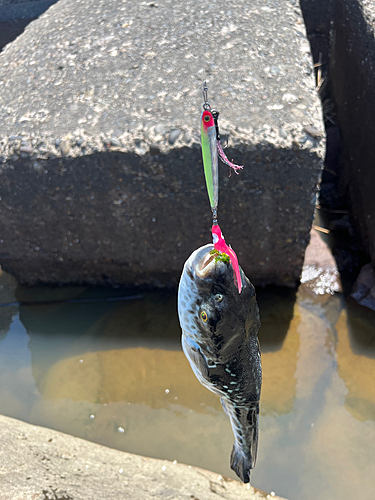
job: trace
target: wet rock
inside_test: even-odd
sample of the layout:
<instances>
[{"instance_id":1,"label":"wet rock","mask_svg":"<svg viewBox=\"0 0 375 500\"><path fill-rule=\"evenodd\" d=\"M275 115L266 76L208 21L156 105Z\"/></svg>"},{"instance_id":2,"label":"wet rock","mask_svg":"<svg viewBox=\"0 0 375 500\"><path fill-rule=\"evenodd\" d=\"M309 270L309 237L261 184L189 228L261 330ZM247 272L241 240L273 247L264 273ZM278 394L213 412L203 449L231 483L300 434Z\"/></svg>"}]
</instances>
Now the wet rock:
<instances>
[{"instance_id":1,"label":"wet rock","mask_svg":"<svg viewBox=\"0 0 375 500\"><path fill-rule=\"evenodd\" d=\"M22 500L26 498L37 500L52 498L83 500L90 498L112 500L127 498L135 500L150 500L156 497L177 500L194 499L215 500L219 497L228 500L263 500L272 496L249 486L220 476L216 473L177 463L142 457L112 449L49 429L28 424L21 421L0 415L0 422L2 430L0 441L0 457L2 465L2 500ZM273 493L272 498L282 500Z\"/></svg>"},{"instance_id":2,"label":"wet rock","mask_svg":"<svg viewBox=\"0 0 375 500\"><path fill-rule=\"evenodd\" d=\"M263 0L252 2L253 11L246 10L242 1L228 11L223 0L212 13L217 29L211 30L204 47L200 42L207 21L199 13L212 7L208 1L175 3L173 20L170 15L170 5L164 0L158 1L158 9L132 3L127 6L126 16L106 0L97 0L95 13L90 1L59 0L0 54L0 137L16 136L14 140L0 145L0 155L5 158L0 189L0 221L6 244L0 254L0 264L25 283L110 283L176 286L185 258L198 246L210 241L210 211L203 178L199 134L202 80L207 76L211 106L219 108L221 129L229 139L227 157L245 168L240 175L228 177L228 168L221 166L219 220L227 241L236 249L243 269L256 285L276 284L294 286L299 282L305 248L308 241L322 164L324 140L300 144L297 139L305 134L304 127L311 125L324 136L310 57L299 8L286 1L283 5L273 0L265 11ZM10 157L18 151L21 138L28 137L35 150L31 158L19 158L15 171L10 168ZM22 242L32 240L36 234L40 251L31 253ZM81 246L65 240L68 230L79 238ZM166 40L156 35L160 28L172 34ZM187 11L196 21L193 27L186 22ZM88 148L77 147L76 138L84 139ZM40 151L32 141L46 145ZM33 161L41 165L40 169L33 168ZM174 19L181 20L181 31ZM96 244L106 239L109 245ZM176 46L174 35L182 42ZM299 63L290 65L291 58Z\"/></svg>"},{"instance_id":3,"label":"wet rock","mask_svg":"<svg viewBox=\"0 0 375 500\"><path fill-rule=\"evenodd\" d=\"M363 266L357 279L353 287L351 295L359 304L375 311L375 270L372 264L370 263Z\"/></svg>"}]
</instances>

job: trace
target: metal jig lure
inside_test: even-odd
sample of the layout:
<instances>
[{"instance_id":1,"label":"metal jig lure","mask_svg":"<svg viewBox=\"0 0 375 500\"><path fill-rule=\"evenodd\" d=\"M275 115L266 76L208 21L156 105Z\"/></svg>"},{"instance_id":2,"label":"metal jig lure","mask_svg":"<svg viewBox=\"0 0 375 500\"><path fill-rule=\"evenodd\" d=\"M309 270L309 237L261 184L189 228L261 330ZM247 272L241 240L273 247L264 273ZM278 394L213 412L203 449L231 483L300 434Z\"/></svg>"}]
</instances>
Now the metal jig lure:
<instances>
[{"instance_id":1,"label":"metal jig lure","mask_svg":"<svg viewBox=\"0 0 375 500\"><path fill-rule=\"evenodd\" d=\"M205 81L203 87L203 97L204 101L201 119L201 141L202 153L205 177L208 195L212 212L213 221L212 232L214 247L218 252L223 253L229 256L234 272L234 279L240 294L242 289L242 283L237 256L231 247L226 244L225 240L217 221L217 216L219 192L218 158L232 169L238 174L238 170L242 169L243 167L230 162L224 152L220 142L220 136L218 122L219 112L211 107L208 101L208 88Z\"/></svg>"}]
</instances>

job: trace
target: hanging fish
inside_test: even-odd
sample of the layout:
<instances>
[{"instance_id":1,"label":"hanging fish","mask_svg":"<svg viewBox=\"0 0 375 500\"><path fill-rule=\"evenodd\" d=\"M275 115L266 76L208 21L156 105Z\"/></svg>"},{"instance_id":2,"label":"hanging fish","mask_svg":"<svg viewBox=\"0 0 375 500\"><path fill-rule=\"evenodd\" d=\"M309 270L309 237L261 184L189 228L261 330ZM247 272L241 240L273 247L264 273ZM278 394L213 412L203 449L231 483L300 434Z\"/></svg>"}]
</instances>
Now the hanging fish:
<instances>
[{"instance_id":1,"label":"hanging fish","mask_svg":"<svg viewBox=\"0 0 375 500\"><path fill-rule=\"evenodd\" d=\"M250 470L254 467L257 455L259 404L262 379L262 372L259 345L257 336L260 325L259 314L254 288L239 266L237 256L231 247L227 245L217 221L218 197L218 157L237 171L240 167L231 163L222 152L217 122L218 112L211 109L207 99L207 88L204 83L204 103L201 124L201 138L204 169L207 188L213 219L212 231L213 245L206 245L196 250L185 263L178 290L178 311L182 334L182 347L195 375L201 384L220 397L224 411L229 417L235 439L230 460L231 467L245 484L250 481Z\"/></svg>"},{"instance_id":2,"label":"hanging fish","mask_svg":"<svg viewBox=\"0 0 375 500\"><path fill-rule=\"evenodd\" d=\"M230 420L235 440L230 459L230 466L245 484L250 481L250 470L254 467L257 455L259 403L262 379L261 361L257 334L260 326L259 314L254 287L239 267L239 281L243 286L241 295L233 281L233 272L230 264L223 253L217 259L213 245L210 244L196 249L185 263L178 290L178 311L182 334L182 347L195 375L201 384L211 391L220 396L223 408Z\"/></svg>"}]
</instances>

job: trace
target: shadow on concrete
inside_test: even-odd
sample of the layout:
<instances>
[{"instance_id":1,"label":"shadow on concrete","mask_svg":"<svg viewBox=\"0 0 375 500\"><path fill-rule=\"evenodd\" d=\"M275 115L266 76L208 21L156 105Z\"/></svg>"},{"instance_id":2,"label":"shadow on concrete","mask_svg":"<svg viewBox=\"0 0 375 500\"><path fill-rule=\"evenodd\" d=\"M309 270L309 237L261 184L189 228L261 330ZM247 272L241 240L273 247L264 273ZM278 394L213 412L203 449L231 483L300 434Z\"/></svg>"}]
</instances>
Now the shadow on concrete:
<instances>
[{"instance_id":1,"label":"shadow on concrete","mask_svg":"<svg viewBox=\"0 0 375 500\"><path fill-rule=\"evenodd\" d=\"M19 19L11 21L4 21L0 22L0 53L5 46L15 40L18 36L22 34L27 25L36 18L28 18L26 19Z\"/></svg>"},{"instance_id":2,"label":"shadow on concrete","mask_svg":"<svg viewBox=\"0 0 375 500\"><path fill-rule=\"evenodd\" d=\"M18 1L8 4L0 5L0 52L8 44L15 40L18 36L22 34L27 25L36 19L52 5L59 0L39 0L37 1Z\"/></svg>"},{"instance_id":3,"label":"shadow on concrete","mask_svg":"<svg viewBox=\"0 0 375 500\"><path fill-rule=\"evenodd\" d=\"M59 158L39 161L38 171L34 167L34 160L20 159L10 168L5 168L0 193L3 201L0 205L0 219L3 226L3 242L0 255L1 265L22 282L35 285L45 283L59 284L176 286L185 260L196 248L210 242L210 218L199 147L184 147L156 156L116 152L100 153L74 158ZM294 287L299 282L305 248L309 240L317 187L310 182L320 170L320 157L311 149L276 148L268 143L227 149L227 156L246 166L240 176L228 178L228 168L220 167L220 193L219 220L227 240L238 253L242 268L256 287L272 284Z\"/></svg>"},{"instance_id":4,"label":"shadow on concrete","mask_svg":"<svg viewBox=\"0 0 375 500\"><path fill-rule=\"evenodd\" d=\"M373 68L375 64L375 46L373 30L365 18L367 6L363 8L362 1L332 0L317 0L313 2L301 0L300 3L315 65L319 62L320 53L322 65L320 68L325 79L324 91L321 96L327 134L327 151L322 179L320 197L321 213L323 223L331 232L329 243L343 277L344 293L349 291L362 266L369 262L370 256L374 263L375 201L372 188L375 181L373 165L374 149L373 145L375 102L373 88ZM329 120L324 112L328 105L332 108L330 112L334 121Z\"/></svg>"},{"instance_id":5,"label":"shadow on concrete","mask_svg":"<svg viewBox=\"0 0 375 500\"><path fill-rule=\"evenodd\" d=\"M259 332L259 337L262 353L275 352L281 349L289 329L291 321L293 317L295 303L296 299L297 289L291 289L283 287L266 287L265 289L257 290L257 299L260 311L261 319L261 328Z\"/></svg>"}]
</instances>

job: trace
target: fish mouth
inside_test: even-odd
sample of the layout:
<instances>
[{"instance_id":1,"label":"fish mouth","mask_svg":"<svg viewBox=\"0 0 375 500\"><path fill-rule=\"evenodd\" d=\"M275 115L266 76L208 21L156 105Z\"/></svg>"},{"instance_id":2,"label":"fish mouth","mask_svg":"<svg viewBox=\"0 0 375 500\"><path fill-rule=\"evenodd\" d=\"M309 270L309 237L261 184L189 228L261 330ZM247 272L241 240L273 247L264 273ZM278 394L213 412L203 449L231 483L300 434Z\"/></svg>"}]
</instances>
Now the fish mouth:
<instances>
[{"instance_id":1,"label":"fish mouth","mask_svg":"<svg viewBox=\"0 0 375 500\"><path fill-rule=\"evenodd\" d=\"M197 249L190 257L187 263L188 267L193 273L195 277L203 279L210 277L217 265L221 264L215 260L215 256L210 253L214 248L214 244L209 244L204 246Z\"/></svg>"},{"instance_id":2,"label":"fish mouth","mask_svg":"<svg viewBox=\"0 0 375 500\"><path fill-rule=\"evenodd\" d=\"M196 264L195 271L197 275L201 278L205 278L208 277L215 266L216 262L215 259L215 255L212 255L210 251L207 251L207 252L200 261Z\"/></svg>"}]
</instances>

